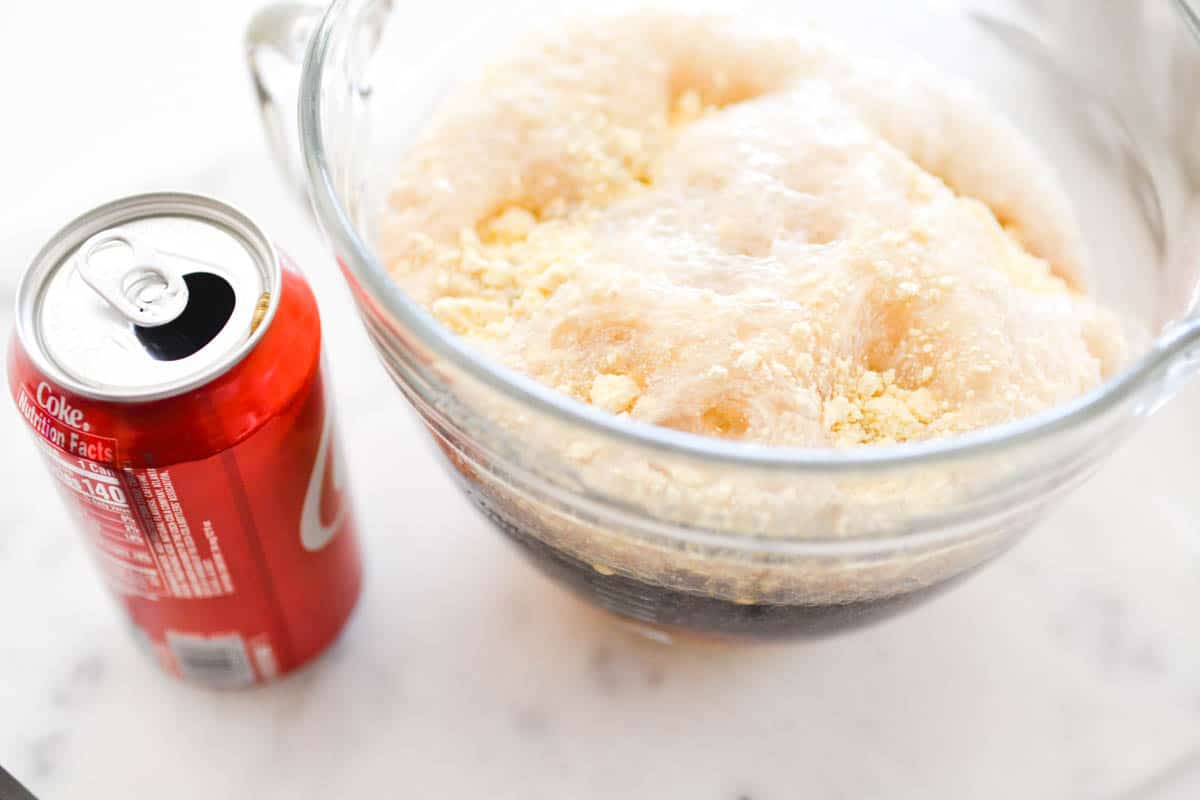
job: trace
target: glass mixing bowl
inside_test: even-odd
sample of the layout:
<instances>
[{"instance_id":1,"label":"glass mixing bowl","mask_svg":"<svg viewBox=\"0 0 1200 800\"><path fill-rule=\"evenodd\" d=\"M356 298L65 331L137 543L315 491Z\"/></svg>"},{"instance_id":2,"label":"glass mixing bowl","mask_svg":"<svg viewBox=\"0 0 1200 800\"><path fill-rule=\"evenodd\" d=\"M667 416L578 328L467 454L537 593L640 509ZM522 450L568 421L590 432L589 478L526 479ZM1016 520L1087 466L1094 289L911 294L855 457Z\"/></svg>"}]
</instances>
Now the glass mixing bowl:
<instances>
[{"instance_id":1,"label":"glass mixing bowl","mask_svg":"<svg viewBox=\"0 0 1200 800\"><path fill-rule=\"evenodd\" d=\"M653 630L753 636L802 636L829 632L902 609L961 578L1006 549L1178 388L1200 359L1200 321L1194 313L1200 228L1195 219L1200 168L1200 57L1196 18L1183 0L1122 0L1082 6L1073 0L989 2L764 2L728 4L732 13L769 15L782 26L813 20L850 43L925 61L972 82L1043 150L1075 204L1092 256L1094 291L1127 319L1137 342L1126 370L1088 395L1029 419L942 441L858 450L785 449L712 439L626 421L574 401L477 354L418 307L394 284L373 249L375 219L408 144L446 89L532 25L589 10L590 3L490 4L457 0L393 6L384 0L336 0L324 11L293 4L272 7L255 18L246 47L270 140L282 165L309 196L384 364L424 422L465 495L537 565L592 602ZM299 89L299 137L291 109ZM604 11L641 5L612 0ZM724 4L687 2L688 10Z\"/></svg>"}]
</instances>

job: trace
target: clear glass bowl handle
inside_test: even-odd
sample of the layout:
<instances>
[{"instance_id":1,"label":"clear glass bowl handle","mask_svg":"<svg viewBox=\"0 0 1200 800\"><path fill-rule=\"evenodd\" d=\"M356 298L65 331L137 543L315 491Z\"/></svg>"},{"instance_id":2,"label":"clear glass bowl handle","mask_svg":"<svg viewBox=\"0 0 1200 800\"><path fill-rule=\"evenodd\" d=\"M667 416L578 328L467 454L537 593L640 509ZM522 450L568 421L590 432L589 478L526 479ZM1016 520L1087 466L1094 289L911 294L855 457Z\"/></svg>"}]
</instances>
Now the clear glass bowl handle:
<instances>
[{"instance_id":1,"label":"clear glass bowl handle","mask_svg":"<svg viewBox=\"0 0 1200 800\"><path fill-rule=\"evenodd\" d=\"M305 174L299 134L297 106L301 68L311 34L324 12L321 6L298 3L280 3L266 7L255 15L248 26L244 41L247 64L270 150L285 180L307 209L308 205Z\"/></svg>"}]
</instances>

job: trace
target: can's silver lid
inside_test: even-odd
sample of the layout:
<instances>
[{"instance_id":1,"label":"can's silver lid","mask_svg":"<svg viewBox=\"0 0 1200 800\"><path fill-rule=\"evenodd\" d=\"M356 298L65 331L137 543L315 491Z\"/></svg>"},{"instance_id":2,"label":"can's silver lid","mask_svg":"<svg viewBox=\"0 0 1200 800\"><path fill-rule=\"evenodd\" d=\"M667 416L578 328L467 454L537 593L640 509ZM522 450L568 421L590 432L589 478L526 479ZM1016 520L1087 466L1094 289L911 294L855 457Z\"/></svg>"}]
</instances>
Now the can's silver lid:
<instances>
[{"instance_id":1,"label":"can's silver lid","mask_svg":"<svg viewBox=\"0 0 1200 800\"><path fill-rule=\"evenodd\" d=\"M278 301L279 261L269 241L248 217L224 203L196 195L154 193L117 200L76 219L56 235L35 260L18 290L18 333L29 355L47 375L78 394L117 401L146 401L176 395L207 383L239 362L250 351L269 325Z\"/></svg>"}]
</instances>

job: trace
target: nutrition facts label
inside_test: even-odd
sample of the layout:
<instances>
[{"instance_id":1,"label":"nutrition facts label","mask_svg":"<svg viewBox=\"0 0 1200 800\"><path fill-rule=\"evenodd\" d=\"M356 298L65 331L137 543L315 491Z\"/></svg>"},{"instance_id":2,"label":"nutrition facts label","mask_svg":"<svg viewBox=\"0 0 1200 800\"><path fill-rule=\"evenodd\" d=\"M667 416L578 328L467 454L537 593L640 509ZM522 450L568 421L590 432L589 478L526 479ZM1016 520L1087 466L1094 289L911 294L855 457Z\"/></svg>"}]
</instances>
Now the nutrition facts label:
<instances>
[{"instance_id":1,"label":"nutrition facts label","mask_svg":"<svg viewBox=\"0 0 1200 800\"><path fill-rule=\"evenodd\" d=\"M235 588L223 556L216 530L210 520L201 520L195 530L174 486L170 470L117 470L86 459L74 458L45 441L40 444L56 478L72 502L68 503L91 538L111 588L118 593L149 598L209 598L232 594Z\"/></svg>"}]
</instances>

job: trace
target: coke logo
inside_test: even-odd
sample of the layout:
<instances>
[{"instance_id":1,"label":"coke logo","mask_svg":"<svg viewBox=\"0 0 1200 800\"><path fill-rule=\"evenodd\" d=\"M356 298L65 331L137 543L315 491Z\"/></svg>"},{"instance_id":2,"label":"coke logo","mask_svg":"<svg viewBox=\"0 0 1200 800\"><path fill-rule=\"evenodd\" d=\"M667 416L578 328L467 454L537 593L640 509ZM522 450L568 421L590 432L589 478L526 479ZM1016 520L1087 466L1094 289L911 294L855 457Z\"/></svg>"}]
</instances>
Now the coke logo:
<instances>
[{"instance_id":1,"label":"coke logo","mask_svg":"<svg viewBox=\"0 0 1200 800\"><path fill-rule=\"evenodd\" d=\"M39 406L47 412L50 416L71 427L85 431L90 431L90 425L83 422L84 412L71 406L66 399L53 393L53 388L43 381L37 388L36 399Z\"/></svg>"},{"instance_id":2,"label":"coke logo","mask_svg":"<svg viewBox=\"0 0 1200 800\"><path fill-rule=\"evenodd\" d=\"M346 469L340 451L335 440L335 428L332 407L332 398L326 385L324 399L325 403L322 433L306 492L301 515L300 536L303 547L309 551L316 551L325 547L340 530L348 512L342 492Z\"/></svg>"}]
</instances>

